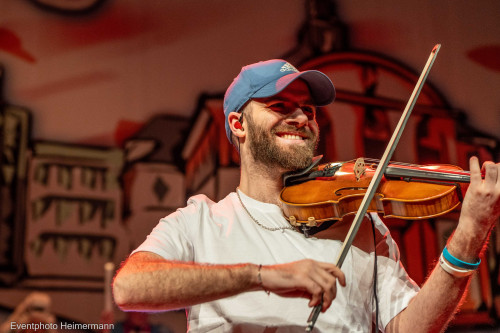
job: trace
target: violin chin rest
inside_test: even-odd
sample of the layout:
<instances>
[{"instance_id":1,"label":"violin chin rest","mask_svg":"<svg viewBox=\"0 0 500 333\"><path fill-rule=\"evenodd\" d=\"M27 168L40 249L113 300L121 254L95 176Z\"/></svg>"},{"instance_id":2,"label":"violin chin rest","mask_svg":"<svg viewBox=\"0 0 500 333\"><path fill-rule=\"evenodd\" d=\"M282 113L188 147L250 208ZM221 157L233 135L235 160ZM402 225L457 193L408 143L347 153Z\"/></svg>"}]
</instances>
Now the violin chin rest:
<instances>
[{"instance_id":1,"label":"violin chin rest","mask_svg":"<svg viewBox=\"0 0 500 333\"><path fill-rule=\"evenodd\" d=\"M318 165L321 160L323 157L323 155L318 155L312 158L312 163L306 168L301 170L283 174L283 182L284 186L289 186L289 183L294 179L300 178L305 175L311 170Z\"/></svg>"}]
</instances>

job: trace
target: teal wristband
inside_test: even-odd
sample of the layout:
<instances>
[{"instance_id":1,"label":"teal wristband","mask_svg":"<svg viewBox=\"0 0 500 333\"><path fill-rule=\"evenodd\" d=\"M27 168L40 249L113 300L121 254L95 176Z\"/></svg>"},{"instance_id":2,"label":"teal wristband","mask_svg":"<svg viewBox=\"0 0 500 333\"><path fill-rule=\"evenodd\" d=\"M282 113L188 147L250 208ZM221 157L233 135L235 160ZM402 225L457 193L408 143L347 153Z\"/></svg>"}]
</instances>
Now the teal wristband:
<instances>
[{"instance_id":1,"label":"teal wristband","mask_svg":"<svg viewBox=\"0 0 500 333\"><path fill-rule=\"evenodd\" d=\"M480 258L477 263L469 263L456 258L449 253L446 246L445 246L443 250L443 258L451 264L457 267L470 270L474 270L477 269L481 262Z\"/></svg>"}]
</instances>

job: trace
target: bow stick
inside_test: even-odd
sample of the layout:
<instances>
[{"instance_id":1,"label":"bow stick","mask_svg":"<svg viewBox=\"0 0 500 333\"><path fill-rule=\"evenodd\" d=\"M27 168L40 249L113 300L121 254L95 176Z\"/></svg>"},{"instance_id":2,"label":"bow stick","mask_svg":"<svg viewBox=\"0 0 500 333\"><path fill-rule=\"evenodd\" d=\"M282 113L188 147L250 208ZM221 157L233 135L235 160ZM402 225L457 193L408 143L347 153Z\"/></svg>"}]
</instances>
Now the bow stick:
<instances>
[{"instance_id":1,"label":"bow stick","mask_svg":"<svg viewBox=\"0 0 500 333\"><path fill-rule=\"evenodd\" d=\"M441 45L437 44L432 50L430 55L401 117L383 155L371 181L364 197L352 223L348 233L345 239L338 258L335 265L340 268L354 239L364 217L384 174L385 170L401 136L425 81L435 60ZM314 307L308 319L307 324L306 332L311 332L320 313L322 304L319 304Z\"/></svg>"}]
</instances>

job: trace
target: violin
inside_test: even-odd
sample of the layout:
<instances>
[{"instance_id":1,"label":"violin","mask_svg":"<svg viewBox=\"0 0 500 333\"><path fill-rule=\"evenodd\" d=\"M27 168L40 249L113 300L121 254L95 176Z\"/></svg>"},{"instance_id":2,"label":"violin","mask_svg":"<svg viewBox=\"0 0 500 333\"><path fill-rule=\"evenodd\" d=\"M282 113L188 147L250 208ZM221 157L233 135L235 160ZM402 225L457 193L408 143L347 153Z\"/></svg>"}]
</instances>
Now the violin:
<instances>
[{"instance_id":1,"label":"violin","mask_svg":"<svg viewBox=\"0 0 500 333\"><path fill-rule=\"evenodd\" d=\"M335 220L342 220L345 216L356 214L364 197L378 165L378 160L359 158L353 161L328 163L313 167L299 174L288 176L284 178L285 185L280 194L282 209L286 218L294 227L315 227L326 221ZM459 167L451 165L418 165L393 162L389 162L381 181L366 212L375 212L387 217L412 220L433 218L447 213L458 207L461 203L470 181L470 174Z\"/></svg>"}]
</instances>

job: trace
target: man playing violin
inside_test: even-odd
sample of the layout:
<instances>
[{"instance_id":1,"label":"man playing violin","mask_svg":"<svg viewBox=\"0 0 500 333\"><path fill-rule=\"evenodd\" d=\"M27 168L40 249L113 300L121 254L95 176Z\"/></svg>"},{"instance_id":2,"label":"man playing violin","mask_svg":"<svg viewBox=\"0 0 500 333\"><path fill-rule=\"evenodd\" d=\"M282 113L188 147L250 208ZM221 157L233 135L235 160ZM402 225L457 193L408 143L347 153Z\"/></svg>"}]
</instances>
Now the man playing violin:
<instances>
[{"instance_id":1,"label":"man playing violin","mask_svg":"<svg viewBox=\"0 0 500 333\"><path fill-rule=\"evenodd\" d=\"M315 108L331 103L335 96L335 89L327 76L317 71L300 72L284 60L269 60L244 67L225 93L224 104L227 137L240 152L241 171L239 188L217 203L200 194L190 198L187 205L161 220L141 246L133 252L118 272L113 284L115 301L124 311L158 311L187 308L189 330L195 332L303 332L311 308L320 304L322 312L315 325L315 332L368 332L374 323L384 332L437 332L444 329L459 306L471 277L477 267L480 254L484 249L490 232L500 215L500 165L488 161L483 165L484 179L477 158L470 159L471 183L464 199L458 226L447 244L446 251L421 289L409 278L401 264L397 247L386 227L376 214L368 214L341 268L335 267L334 260L341 248L342 235L349 220L338 222L329 229L307 238L284 218L280 208L279 194L283 186L282 177L284 173L303 169L311 165L319 135Z\"/></svg>"}]
</instances>

